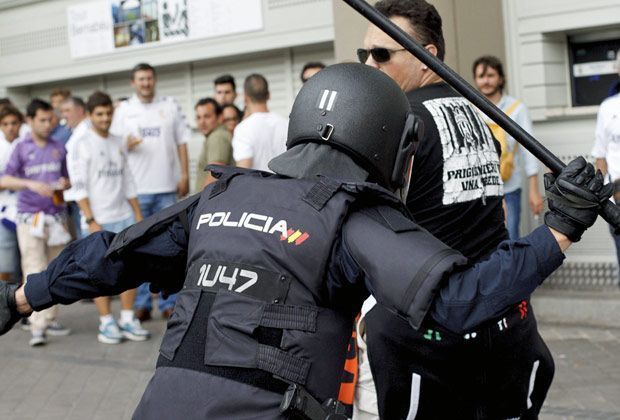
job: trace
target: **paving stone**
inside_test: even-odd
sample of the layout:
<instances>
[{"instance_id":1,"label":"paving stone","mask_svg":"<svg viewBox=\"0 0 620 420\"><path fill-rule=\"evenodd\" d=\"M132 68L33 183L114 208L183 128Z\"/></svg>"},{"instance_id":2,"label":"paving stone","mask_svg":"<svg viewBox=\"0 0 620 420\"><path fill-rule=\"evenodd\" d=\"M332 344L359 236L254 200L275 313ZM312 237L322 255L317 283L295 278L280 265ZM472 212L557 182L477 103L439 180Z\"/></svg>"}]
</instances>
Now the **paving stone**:
<instances>
[{"instance_id":1,"label":"paving stone","mask_svg":"<svg viewBox=\"0 0 620 420\"><path fill-rule=\"evenodd\" d=\"M51 337L48 346L35 349L28 347L29 334L17 328L0 338L0 383L4 384L0 389L0 419L24 420L37 419L53 420L114 419L130 419L155 368L157 352L165 327L164 320L156 319L144 324L153 334L153 339L140 343L126 342L119 345L105 345L97 342L96 334L98 319L94 305L78 303L61 309L61 321L74 330L69 337ZM577 419L607 420L612 419L620 420L620 329L542 324L540 330L554 356L556 367L554 382L540 417L544 420ZM113 313L118 314L118 301L113 301Z\"/></svg>"}]
</instances>

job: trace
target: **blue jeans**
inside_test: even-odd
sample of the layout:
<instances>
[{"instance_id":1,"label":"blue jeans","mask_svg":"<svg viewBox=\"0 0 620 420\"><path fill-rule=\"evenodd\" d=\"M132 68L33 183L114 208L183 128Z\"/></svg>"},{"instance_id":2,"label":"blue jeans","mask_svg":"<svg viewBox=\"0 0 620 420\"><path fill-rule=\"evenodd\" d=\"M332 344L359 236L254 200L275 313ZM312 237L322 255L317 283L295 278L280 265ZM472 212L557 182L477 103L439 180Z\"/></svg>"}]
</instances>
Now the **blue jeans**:
<instances>
[{"instance_id":1,"label":"blue jeans","mask_svg":"<svg viewBox=\"0 0 620 420\"><path fill-rule=\"evenodd\" d=\"M511 240L516 240L520 237L519 230L521 207L521 188L514 191L505 194L505 200L507 209L506 226Z\"/></svg>"},{"instance_id":2,"label":"blue jeans","mask_svg":"<svg viewBox=\"0 0 620 420\"><path fill-rule=\"evenodd\" d=\"M159 211L176 203L177 199L176 192L169 193L147 194L138 195L138 201L144 218L156 213ZM149 283L144 283L139 286L134 304L134 309L141 309L151 311L152 308L151 295L149 288ZM169 309L173 309L176 301L176 295L171 295L165 300L160 293L158 301L159 310L162 311Z\"/></svg>"},{"instance_id":3,"label":"blue jeans","mask_svg":"<svg viewBox=\"0 0 620 420\"><path fill-rule=\"evenodd\" d=\"M75 232L76 240L88 236L89 232L86 232L86 236L81 228L81 213L78 204L74 202L67 203L68 223L72 225L72 229L69 229L73 232Z\"/></svg>"},{"instance_id":4,"label":"blue jeans","mask_svg":"<svg viewBox=\"0 0 620 420\"><path fill-rule=\"evenodd\" d=\"M13 281L18 282L20 281L20 257L17 236L15 231L6 227L3 223L0 223L0 273L11 273L11 277Z\"/></svg>"}]
</instances>

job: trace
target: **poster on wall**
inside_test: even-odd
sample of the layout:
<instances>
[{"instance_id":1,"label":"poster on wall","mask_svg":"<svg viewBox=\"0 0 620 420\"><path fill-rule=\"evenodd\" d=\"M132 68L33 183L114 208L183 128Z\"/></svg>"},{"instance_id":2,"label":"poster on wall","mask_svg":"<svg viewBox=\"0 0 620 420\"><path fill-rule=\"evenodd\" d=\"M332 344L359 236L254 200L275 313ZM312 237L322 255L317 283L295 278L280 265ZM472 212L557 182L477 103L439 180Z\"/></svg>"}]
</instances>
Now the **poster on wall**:
<instances>
[{"instance_id":1,"label":"poster on wall","mask_svg":"<svg viewBox=\"0 0 620 420\"><path fill-rule=\"evenodd\" d=\"M160 37L159 33L158 12L158 0L111 0L111 13L113 18L114 28L114 44L115 48L144 44L159 41Z\"/></svg>"},{"instance_id":2,"label":"poster on wall","mask_svg":"<svg viewBox=\"0 0 620 420\"><path fill-rule=\"evenodd\" d=\"M68 35L71 57L81 57L90 56L108 53L114 50L114 41L112 36L113 22L108 3L99 1L100 2L84 3L73 6L67 8L68 24Z\"/></svg>"},{"instance_id":3,"label":"poster on wall","mask_svg":"<svg viewBox=\"0 0 620 420\"><path fill-rule=\"evenodd\" d=\"M237 33L260 30L263 26L262 13L262 0L102 0L68 7L67 11L71 57L76 58L104 54L130 47L137 47L165 42L176 42L191 39L221 36Z\"/></svg>"},{"instance_id":4,"label":"poster on wall","mask_svg":"<svg viewBox=\"0 0 620 420\"><path fill-rule=\"evenodd\" d=\"M161 33L161 41L173 41L186 39L189 35L188 9L187 0L161 0L159 3L159 22Z\"/></svg>"}]
</instances>

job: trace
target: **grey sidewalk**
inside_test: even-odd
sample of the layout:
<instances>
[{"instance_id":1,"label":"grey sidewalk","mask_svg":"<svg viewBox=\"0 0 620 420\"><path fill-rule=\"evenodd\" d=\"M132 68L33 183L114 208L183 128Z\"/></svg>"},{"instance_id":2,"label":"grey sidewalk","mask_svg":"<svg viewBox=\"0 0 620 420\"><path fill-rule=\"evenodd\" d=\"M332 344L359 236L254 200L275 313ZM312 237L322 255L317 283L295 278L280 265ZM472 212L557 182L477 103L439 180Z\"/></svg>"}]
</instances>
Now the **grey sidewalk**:
<instances>
[{"instance_id":1,"label":"grey sidewalk","mask_svg":"<svg viewBox=\"0 0 620 420\"><path fill-rule=\"evenodd\" d=\"M33 349L27 345L29 334L16 328L0 339L0 419L129 419L153 371L165 323L159 320L149 322L144 325L155 334L152 340L141 343L126 342L120 345L102 345L96 341L97 315L93 304L78 303L68 307L61 307L61 320L74 331L71 336L65 337L51 337L46 347ZM541 417L548 420L571 419L620 419L620 330L543 325L540 330L553 352L556 363L556 376ZM118 313L118 303L114 302L114 314Z\"/></svg>"}]
</instances>

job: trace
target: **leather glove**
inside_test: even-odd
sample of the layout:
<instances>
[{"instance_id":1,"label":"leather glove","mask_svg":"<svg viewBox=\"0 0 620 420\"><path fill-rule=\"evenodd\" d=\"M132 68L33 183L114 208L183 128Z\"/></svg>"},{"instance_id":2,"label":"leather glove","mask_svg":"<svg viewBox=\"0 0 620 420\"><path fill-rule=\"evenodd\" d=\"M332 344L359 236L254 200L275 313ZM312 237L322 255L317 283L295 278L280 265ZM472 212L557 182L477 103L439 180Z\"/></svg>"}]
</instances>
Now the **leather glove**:
<instances>
[{"instance_id":1,"label":"leather glove","mask_svg":"<svg viewBox=\"0 0 620 420\"><path fill-rule=\"evenodd\" d=\"M15 298L15 292L21 286L17 284L8 283L4 281L0 281L0 335L2 335L9 331L13 326L21 317L21 316L17 310Z\"/></svg>"},{"instance_id":2,"label":"leather glove","mask_svg":"<svg viewBox=\"0 0 620 420\"><path fill-rule=\"evenodd\" d=\"M550 173L544 174L544 181L546 193L548 200L549 209L544 218L546 225L564 234L573 242L578 242L586 229L593 225L598 216L598 209L600 205L610 198L613 192L613 184L603 185L604 181L602 173L595 170L592 164L587 163L583 157L578 157L569 163L557 177Z\"/></svg>"}]
</instances>

